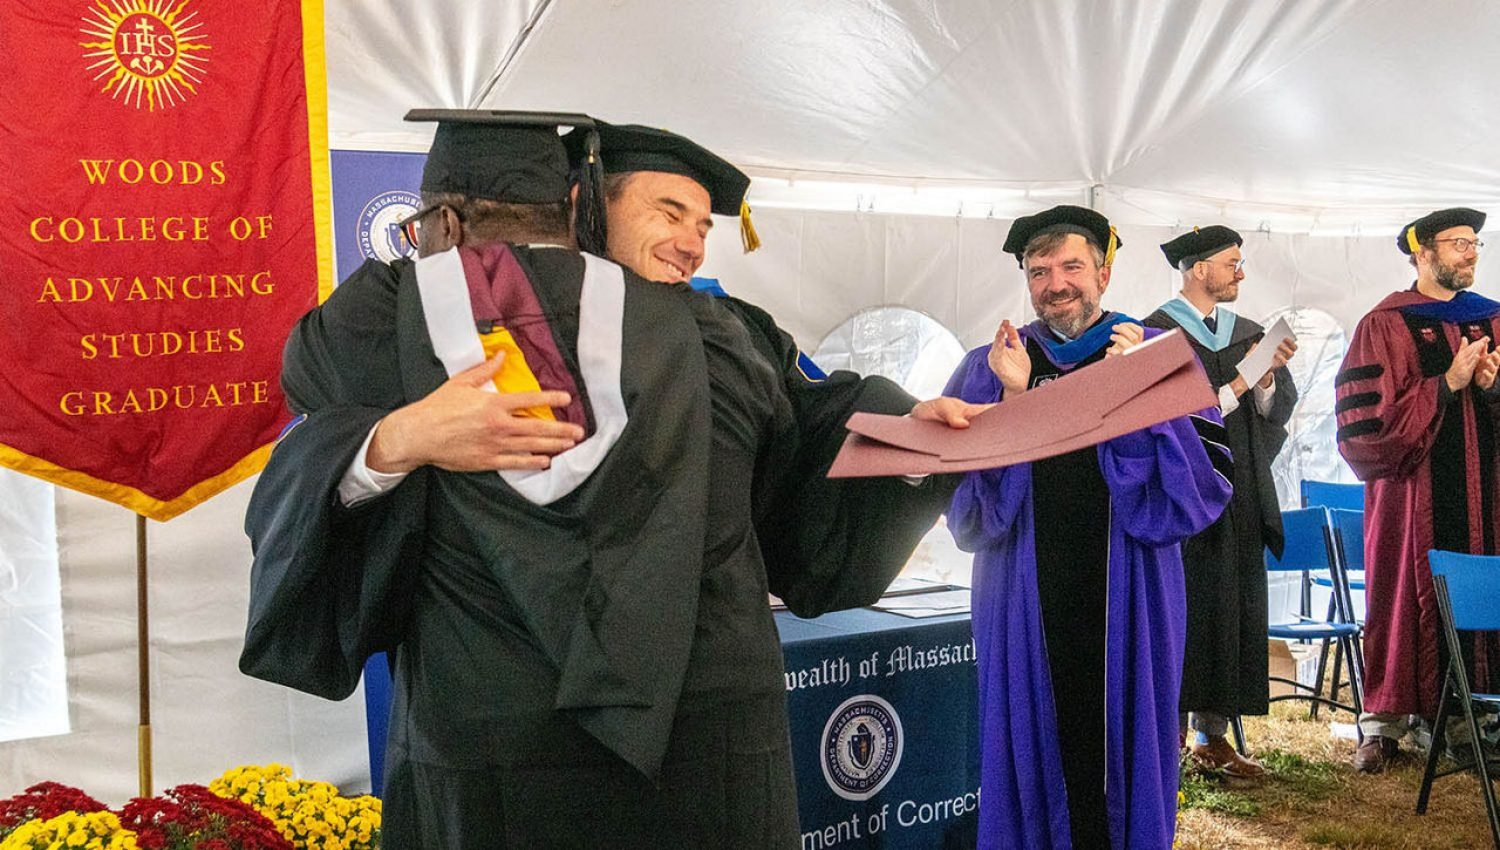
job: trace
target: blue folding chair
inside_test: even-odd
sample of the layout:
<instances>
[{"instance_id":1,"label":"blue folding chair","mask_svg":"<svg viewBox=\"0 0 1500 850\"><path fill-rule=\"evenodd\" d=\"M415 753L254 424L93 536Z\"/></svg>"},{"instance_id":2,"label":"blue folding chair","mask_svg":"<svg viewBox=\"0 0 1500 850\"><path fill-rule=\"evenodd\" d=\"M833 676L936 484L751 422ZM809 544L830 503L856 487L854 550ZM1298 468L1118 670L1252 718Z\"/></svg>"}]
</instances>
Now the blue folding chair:
<instances>
[{"instance_id":1,"label":"blue folding chair","mask_svg":"<svg viewBox=\"0 0 1500 850\"><path fill-rule=\"evenodd\" d=\"M1458 631L1500 631L1500 557L1480 556L1430 550L1429 555L1442 629L1447 648L1448 663L1439 700L1440 704L1416 808L1417 814L1425 814L1433 782L1437 777L1469 769L1477 770L1486 805L1494 846L1500 850L1500 814L1491 780L1491 770L1500 771L1500 762L1492 762L1485 757L1480 729L1474 712L1475 704L1500 709L1500 694L1475 693L1471 690ZM1473 743L1473 764L1462 764L1441 772L1436 771L1437 756L1443 750L1447 718L1454 701L1462 711Z\"/></svg>"},{"instance_id":2,"label":"blue folding chair","mask_svg":"<svg viewBox=\"0 0 1500 850\"><path fill-rule=\"evenodd\" d=\"M1347 589L1351 592L1365 590L1364 561L1364 514L1362 510L1329 508L1330 519L1334 532L1338 553L1342 560L1347 580ZM1314 573L1311 580L1315 585L1332 588L1332 578L1325 573Z\"/></svg>"},{"instance_id":3,"label":"blue folding chair","mask_svg":"<svg viewBox=\"0 0 1500 850\"><path fill-rule=\"evenodd\" d=\"M1302 507L1323 507L1362 511L1364 507L1364 485L1356 483L1343 483L1303 480L1300 486Z\"/></svg>"},{"instance_id":4,"label":"blue folding chair","mask_svg":"<svg viewBox=\"0 0 1500 850\"><path fill-rule=\"evenodd\" d=\"M1337 553L1327 509L1322 506L1281 512L1286 545L1280 559L1267 551L1265 557L1268 572L1309 571L1326 571L1333 582L1333 609L1331 616L1320 620L1303 615L1293 622L1268 624L1269 637L1299 641L1321 641L1325 655L1330 644L1336 644L1345 658L1351 659L1349 666L1351 702L1346 704L1322 695L1325 663L1321 663L1313 686L1278 677L1271 678L1306 693L1295 693L1272 697L1270 701L1308 700L1313 710L1319 705L1352 712L1357 717L1362 710L1363 686L1363 667L1356 661L1361 657L1358 645L1362 627L1353 621L1348 604L1347 584L1342 562Z\"/></svg>"},{"instance_id":5,"label":"blue folding chair","mask_svg":"<svg viewBox=\"0 0 1500 850\"><path fill-rule=\"evenodd\" d=\"M1303 480L1300 484L1301 507L1305 508L1318 507L1355 511L1364 511L1364 485L1357 483L1342 483L1311 480ZM1301 613L1305 616L1311 616L1311 589L1313 585L1330 586L1327 574L1316 573L1303 575Z\"/></svg>"},{"instance_id":6,"label":"blue folding chair","mask_svg":"<svg viewBox=\"0 0 1500 850\"><path fill-rule=\"evenodd\" d=\"M1365 592L1364 563L1364 516L1362 511L1330 508L1328 512L1335 545L1335 552L1345 573L1343 609L1348 614L1346 621L1363 625L1355 614L1352 595L1354 591ZM1335 646L1330 697L1337 702L1343 683L1343 663L1357 664L1362 674L1364 667L1361 643L1357 641L1353 643L1354 657L1346 657L1342 647ZM1332 620L1337 610L1331 573L1316 572L1311 575L1313 584L1330 588L1330 596L1325 619ZM1327 643L1320 658L1320 680L1327 661ZM1312 715L1317 716L1317 704L1313 705Z\"/></svg>"}]
</instances>

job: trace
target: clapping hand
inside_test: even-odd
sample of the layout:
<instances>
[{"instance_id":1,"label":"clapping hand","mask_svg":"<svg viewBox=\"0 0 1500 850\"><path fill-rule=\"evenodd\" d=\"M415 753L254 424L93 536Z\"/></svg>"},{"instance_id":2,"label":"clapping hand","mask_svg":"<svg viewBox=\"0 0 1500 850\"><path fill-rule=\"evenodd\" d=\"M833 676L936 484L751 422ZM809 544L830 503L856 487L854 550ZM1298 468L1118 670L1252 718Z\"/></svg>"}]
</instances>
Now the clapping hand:
<instances>
[{"instance_id":1,"label":"clapping hand","mask_svg":"<svg viewBox=\"0 0 1500 850\"><path fill-rule=\"evenodd\" d=\"M1475 366L1473 374L1473 382L1481 389L1487 391L1494 387L1497 377L1500 373L1500 349L1481 355Z\"/></svg>"},{"instance_id":2,"label":"clapping hand","mask_svg":"<svg viewBox=\"0 0 1500 850\"><path fill-rule=\"evenodd\" d=\"M1445 379L1450 390L1456 393L1469 385L1475 378L1478 368L1482 362L1489 360L1489 337L1483 337L1462 344L1456 353L1449 368L1445 374ZM1494 376L1490 374L1489 381L1493 386Z\"/></svg>"},{"instance_id":3,"label":"clapping hand","mask_svg":"<svg viewBox=\"0 0 1500 850\"><path fill-rule=\"evenodd\" d=\"M1006 395L1013 396L1025 391L1030 378L1031 362L1024 343L1015 327L1008 320L1004 320L997 331L995 338L988 355L988 366L1000 381Z\"/></svg>"}]
</instances>

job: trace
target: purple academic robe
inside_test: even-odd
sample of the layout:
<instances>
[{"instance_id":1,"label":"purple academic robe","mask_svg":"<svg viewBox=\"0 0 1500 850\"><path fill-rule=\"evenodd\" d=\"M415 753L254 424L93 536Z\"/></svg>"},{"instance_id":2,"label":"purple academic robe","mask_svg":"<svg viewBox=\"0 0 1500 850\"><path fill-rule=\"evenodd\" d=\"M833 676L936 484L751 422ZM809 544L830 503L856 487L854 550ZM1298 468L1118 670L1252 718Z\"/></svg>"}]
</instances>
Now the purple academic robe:
<instances>
[{"instance_id":1,"label":"purple academic robe","mask_svg":"<svg viewBox=\"0 0 1500 850\"><path fill-rule=\"evenodd\" d=\"M1179 757L1176 733L1185 626L1184 580L1179 543L1213 524L1229 500L1232 488L1223 472L1228 457L1211 457L1204 441L1221 422L1214 409L1131 433L1096 446L1097 464L1108 491L1107 566L1103 658L1104 806L1112 848L1170 848L1174 836ZM979 848L1070 848L1074 847L1038 581L1036 528L1033 511L1032 463L967 474L951 504L947 521L960 547L974 553L973 626L978 651L982 790L979 823ZM987 366L988 345L968 353L945 392L972 402L993 402L1002 396L999 382ZM1060 373L1073 367L1055 361L1037 341L1043 330L1035 323L1022 330L1032 356L1035 382L1040 353Z\"/></svg>"}]
</instances>

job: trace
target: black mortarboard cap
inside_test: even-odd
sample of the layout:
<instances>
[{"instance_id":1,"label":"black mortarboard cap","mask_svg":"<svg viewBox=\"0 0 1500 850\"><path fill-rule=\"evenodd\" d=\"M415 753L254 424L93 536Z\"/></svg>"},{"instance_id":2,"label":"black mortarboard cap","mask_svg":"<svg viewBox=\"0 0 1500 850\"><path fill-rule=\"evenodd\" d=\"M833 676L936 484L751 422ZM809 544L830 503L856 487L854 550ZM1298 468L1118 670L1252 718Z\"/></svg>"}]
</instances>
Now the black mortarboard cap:
<instances>
[{"instance_id":1,"label":"black mortarboard cap","mask_svg":"<svg viewBox=\"0 0 1500 850\"><path fill-rule=\"evenodd\" d=\"M1105 253L1104 266L1112 265L1115 252L1123 244L1105 216L1091 209L1069 205L1059 205L1034 215L1021 217L1012 224L1002 250L1015 256L1019 265L1024 266L1024 254L1026 246L1035 236L1052 232L1070 232L1082 235Z\"/></svg>"},{"instance_id":2,"label":"black mortarboard cap","mask_svg":"<svg viewBox=\"0 0 1500 850\"><path fill-rule=\"evenodd\" d=\"M1172 268L1180 268L1184 265L1203 260L1231 247L1237 247L1243 245L1243 238L1238 232L1226 226L1213 225L1206 227L1196 227L1191 231L1178 236L1159 246Z\"/></svg>"},{"instance_id":3,"label":"black mortarboard cap","mask_svg":"<svg viewBox=\"0 0 1500 850\"><path fill-rule=\"evenodd\" d=\"M1408 224L1397 237L1398 248L1405 254L1412 255L1419 250L1421 243L1431 239L1438 233L1454 227L1469 226L1477 233L1483 226L1487 217L1486 213L1469 208L1460 207L1441 210L1430 213Z\"/></svg>"},{"instance_id":4,"label":"black mortarboard cap","mask_svg":"<svg viewBox=\"0 0 1500 850\"><path fill-rule=\"evenodd\" d=\"M638 125L617 125L599 122L597 128L605 174L639 171L657 171L687 176L702 185L710 195L712 212L721 215L739 215L751 179L732 164L687 138L669 131ZM576 131L564 138L575 167L583 160L582 135Z\"/></svg>"},{"instance_id":5,"label":"black mortarboard cap","mask_svg":"<svg viewBox=\"0 0 1500 850\"><path fill-rule=\"evenodd\" d=\"M755 251L761 243L751 220L750 209L744 198L751 179L731 163L685 137L669 131L640 125L615 125L600 121L595 125L604 174L614 174L641 171L653 171L683 175L699 183L709 193L711 213L739 217L742 243L746 252ZM587 134L576 129L563 138L575 169L588 164Z\"/></svg>"},{"instance_id":6,"label":"black mortarboard cap","mask_svg":"<svg viewBox=\"0 0 1500 850\"><path fill-rule=\"evenodd\" d=\"M439 124L423 170L422 192L448 192L506 203L531 204L551 203L567 200L569 189L569 161L559 133L559 126L591 127L594 120L582 114L511 111L454 109L413 109L404 116L407 121L434 121Z\"/></svg>"}]
</instances>

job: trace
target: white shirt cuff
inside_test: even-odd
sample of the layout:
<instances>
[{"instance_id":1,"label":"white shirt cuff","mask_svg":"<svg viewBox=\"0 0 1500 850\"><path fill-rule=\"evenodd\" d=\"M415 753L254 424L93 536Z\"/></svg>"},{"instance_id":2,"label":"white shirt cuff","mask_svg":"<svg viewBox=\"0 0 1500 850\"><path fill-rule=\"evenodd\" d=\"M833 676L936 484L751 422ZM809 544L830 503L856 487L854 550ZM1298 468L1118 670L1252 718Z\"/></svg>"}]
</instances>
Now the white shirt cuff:
<instances>
[{"instance_id":1,"label":"white shirt cuff","mask_svg":"<svg viewBox=\"0 0 1500 850\"><path fill-rule=\"evenodd\" d=\"M388 473L373 470L367 464L367 453L376 430L381 423L377 423L370 431L339 483L338 494L341 504L347 507L351 507L380 495L396 487L409 474L404 472Z\"/></svg>"},{"instance_id":2,"label":"white shirt cuff","mask_svg":"<svg viewBox=\"0 0 1500 850\"><path fill-rule=\"evenodd\" d=\"M1224 384L1219 391L1219 404L1222 416L1226 417L1240 406L1240 400L1235 394L1230 384Z\"/></svg>"},{"instance_id":3,"label":"white shirt cuff","mask_svg":"<svg viewBox=\"0 0 1500 850\"><path fill-rule=\"evenodd\" d=\"M1254 395L1256 409L1263 417L1269 415L1274 400L1275 386L1275 381L1273 376L1270 386L1265 388L1260 387L1258 383L1251 388Z\"/></svg>"}]
</instances>

